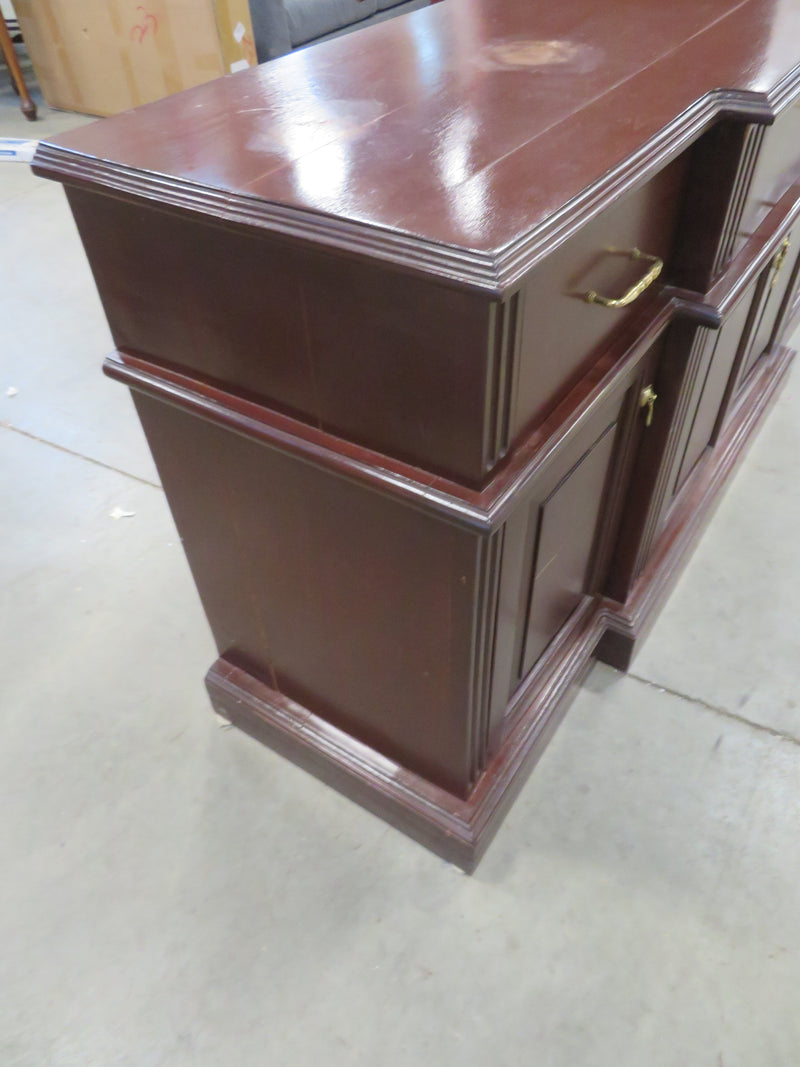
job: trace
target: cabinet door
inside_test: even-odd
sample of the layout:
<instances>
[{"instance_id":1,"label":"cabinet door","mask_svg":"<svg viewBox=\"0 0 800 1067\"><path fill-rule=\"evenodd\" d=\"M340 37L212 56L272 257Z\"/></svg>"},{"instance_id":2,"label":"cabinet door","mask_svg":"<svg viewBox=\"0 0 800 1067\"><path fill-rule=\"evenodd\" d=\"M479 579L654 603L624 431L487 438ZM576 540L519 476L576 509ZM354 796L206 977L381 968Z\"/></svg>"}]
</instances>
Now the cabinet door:
<instances>
[{"instance_id":1,"label":"cabinet door","mask_svg":"<svg viewBox=\"0 0 800 1067\"><path fill-rule=\"evenodd\" d=\"M744 340L748 319L752 316L753 298L759 283L754 283L736 305L718 332L701 331L704 348L694 394L688 408L689 414L683 428L683 439L678 450L679 461L671 492L672 497L681 489L708 445L712 442L735 360Z\"/></svg>"},{"instance_id":2,"label":"cabinet door","mask_svg":"<svg viewBox=\"0 0 800 1067\"><path fill-rule=\"evenodd\" d=\"M779 345L789 338L796 325L800 316L800 250L795 256L794 265L792 269L791 276L771 341L771 346Z\"/></svg>"},{"instance_id":3,"label":"cabinet door","mask_svg":"<svg viewBox=\"0 0 800 1067\"><path fill-rule=\"evenodd\" d=\"M689 412L694 413L707 368L709 331L685 322L676 322L671 325L652 359L647 381L653 385L657 398L650 427L639 421L634 439L634 458L611 562L602 588L606 595L621 602L626 601L635 581L645 566L663 524L664 515L672 496L677 470L685 449L685 438L679 437Z\"/></svg>"},{"instance_id":4,"label":"cabinet door","mask_svg":"<svg viewBox=\"0 0 800 1067\"><path fill-rule=\"evenodd\" d=\"M597 591L614 541L638 427L645 419L638 402L642 382L657 344L615 386L613 391L576 433L567 439L509 518L503 531L503 550L493 667L491 715L495 740L513 694L582 601Z\"/></svg>"},{"instance_id":5,"label":"cabinet door","mask_svg":"<svg viewBox=\"0 0 800 1067\"><path fill-rule=\"evenodd\" d=\"M614 440L615 420L602 433L542 502L536 503L529 528L533 533L533 555L529 588L529 600L523 644L521 675L526 675L557 632L580 602L586 592L597 526Z\"/></svg>"},{"instance_id":6,"label":"cabinet door","mask_svg":"<svg viewBox=\"0 0 800 1067\"><path fill-rule=\"evenodd\" d=\"M795 307L795 293L800 265L796 261L791 271L785 257L783 271L777 271L775 259L748 285L718 331L687 323L674 323L667 336L664 356L658 363L653 383L659 398L653 427L638 449L625 504L620 532L604 589L607 595L624 603L645 567L668 520L673 503L708 448L713 447L739 392L743 388L759 357L776 343L782 330L789 327Z\"/></svg>"},{"instance_id":7,"label":"cabinet door","mask_svg":"<svg viewBox=\"0 0 800 1067\"><path fill-rule=\"evenodd\" d=\"M653 425L638 449L628 491L620 533L604 590L612 598L624 602L645 566L668 519L672 504L709 445L713 445L739 356L747 337L751 337L752 309L761 283L757 278L745 291L718 331L688 323L674 323L666 337L664 356L658 361L654 376L654 387L658 397Z\"/></svg>"},{"instance_id":8,"label":"cabinet door","mask_svg":"<svg viewBox=\"0 0 800 1067\"><path fill-rule=\"evenodd\" d=\"M785 236L773 260L760 276L758 292L754 305L752 320L753 325L746 347L741 356L733 392L737 394L746 383L761 356L765 354L777 340L786 301L791 299L791 291L795 276L793 262L797 260L797 253L795 249L797 230Z\"/></svg>"}]
</instances>

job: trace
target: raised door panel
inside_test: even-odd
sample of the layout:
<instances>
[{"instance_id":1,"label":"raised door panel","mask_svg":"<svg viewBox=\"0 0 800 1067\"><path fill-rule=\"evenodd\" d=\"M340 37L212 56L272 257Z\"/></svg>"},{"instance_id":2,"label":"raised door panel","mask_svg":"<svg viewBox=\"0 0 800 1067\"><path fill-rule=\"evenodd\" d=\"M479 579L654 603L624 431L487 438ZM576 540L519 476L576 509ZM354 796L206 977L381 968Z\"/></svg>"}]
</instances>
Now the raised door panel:
<instances>
[{"instance_id":1,"label":"raised door panel","mask_svg":"<svg viewBox=\"0 0 800 1067\"><path fill-rule=\"evenodd\" d=\"M686 424L686 442L683 448L672 495L680 490L707 446L711 443L723 403L737 353L743 341L743 335L751 308L753 292L753 286L739 302L717 334L706 338L706 355L702 372L697 378L700 385L699 394Z\"/></svg>"},{"instance_id":2,"label":"raised door panel","mask_svg":"<svg viewBox=\"0 0 800 1067\"><path fill-rule=\"evenodd\" d=\"M505 523L493 659L490 707L491 749L501 736L516 692L582 600L596 591L607 566L618 524L639 431L644 421L638 402L642 382L660 345L659 341L620 377L604 400L574 433L565 438Z\"/></svg>"},{"instance_id":3,"label":"raised door panel","mask_svg":"<svg viewBox=\"0 0 800 1067\"><path fill-rule=\"evenodd\" d=\"M767 297L768 272L763 272L747 286L718 331L686 322L675 322L667 333L663 358L658 359L652 379L657 396L654 419L637 452L619 534L604 587L606 594L621 602L626 601L638 577L642 574L671 514L672 505L708 447L713 446L728 411L735 386Z\"/></svg>"},{"instance_id":4,"label":"raised door panel","mask_svg":"<svg viewBox=\"0 0 800 1067\"><path fill-rule=\"evenodd\" d=\"M797 259L797 253L793 246L796 242L796 231L785 237L769 268L762 273L760 300L754 322L752 337L742 359L736 383L737 392L743 387L759 359L766 353L774 342L783 317L784 305L789 300L794 276L793 264Z\"/></svg>"},{"instance_id":5,"label":"raised door panel","mask_svg":"<svg viewBox=\"0 0 800 1067\"><path fill-rule=\"evenodd\" d=\"M609 566L602 578L602 590L605 595L620 602L625 602L636 580L644 569L661 526L663 514L674 483L679 428L683 425L693 394L692 386L704 357L704 347L709 331L686 321L673 322L650 352L639 381L639 387L651 386L656 395L649 426L646 419L637 420L633 445L634 457Z\"/></svg>"},{"instance_id":6,"label":"raised door panel","mask_svg":"<svg viewBox=\"0 0 800 1067\"><path fill-rule=\"evenodd\" d=\"M535 523L537 532L522 664L522 676L527 673L586 593L599 513L614 440L615 423L610 426L537 508Z\"/></svg>"},{"instance_id":7,"label":"raised door panel","mask_svg":"<svg viewBox=\"0 0 800 1067\"><path fill-rule=\"evenodd\" d=\"M796 325L800 314L800 251L796 256L790 280L778 318L772 340L772 345L780 344L787 339Z\"/></svg>"}]
</instances>

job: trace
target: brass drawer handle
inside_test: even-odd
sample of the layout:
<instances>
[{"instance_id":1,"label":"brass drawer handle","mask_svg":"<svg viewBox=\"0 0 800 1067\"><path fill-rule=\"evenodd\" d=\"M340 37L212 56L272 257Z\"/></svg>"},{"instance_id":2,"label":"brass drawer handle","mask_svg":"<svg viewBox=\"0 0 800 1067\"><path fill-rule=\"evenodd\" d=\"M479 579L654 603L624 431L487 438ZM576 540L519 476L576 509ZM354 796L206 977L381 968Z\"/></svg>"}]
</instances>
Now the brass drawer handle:
<instances>
[{"instance_id":1,"label":"brass drawer handle","mask_svg":"<svg viewBox=\"0 0 800 1067\"><path fill-rule=\"evenodd\" d=\"M585 302L598 304L605 307L614 308L621 308L627 306L637 299L660 275L664 265L662 260L656 256L646 254L635 248L626 251L610 248L609 253L626 255L635 260L641 259L652 263L651 267L641 279L619 298L615 299L600 295L593 291L587 292L584 296Z\"/></svg>"}]
</instances>

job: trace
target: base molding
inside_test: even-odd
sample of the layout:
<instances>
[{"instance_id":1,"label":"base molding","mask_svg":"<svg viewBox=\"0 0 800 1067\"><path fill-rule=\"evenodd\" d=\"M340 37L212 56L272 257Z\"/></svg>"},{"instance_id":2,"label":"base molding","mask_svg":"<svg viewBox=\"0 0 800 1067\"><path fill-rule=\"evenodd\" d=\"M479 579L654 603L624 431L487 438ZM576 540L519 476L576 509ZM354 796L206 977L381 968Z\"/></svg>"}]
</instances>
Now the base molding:
<instances>
[{"instance_id":1,"label":"base molding","mask_svg":"<svg viewBox=\"0 0 800 1067\"><path fill-rule=\"evenodd\" d=\"M659 610L686 563L727 484L784 383L795 352L782 347L762 363L712 451L703 460L677 503L648 565L624 605L607 599L585 597L513 698L507 718L509 728L499 748L467 798L457 797L380 754L259 680L223 656L210 669L205 679L214 709L227 720L467 872L473 871L561 720L595 656L620 669L627 669L634 651L652 627Z\"/></svg>"},{"instance_id":2,"label":"base molding","mask_svg":"<svg viewBox=\"0 0 800 1067\"><path fill-rule=\"evenodd\" d=\"M588 597L556 639L545 668L534 672L515 702L525 708L467 799L453 795L378 753L222 657L213 664L205 679L214 710L227 720L468 873L472 872L495 834L503 818L566 711L575 690L591 664L592 653L604 630L603 611Z\"/></svg>"}]
</instances>

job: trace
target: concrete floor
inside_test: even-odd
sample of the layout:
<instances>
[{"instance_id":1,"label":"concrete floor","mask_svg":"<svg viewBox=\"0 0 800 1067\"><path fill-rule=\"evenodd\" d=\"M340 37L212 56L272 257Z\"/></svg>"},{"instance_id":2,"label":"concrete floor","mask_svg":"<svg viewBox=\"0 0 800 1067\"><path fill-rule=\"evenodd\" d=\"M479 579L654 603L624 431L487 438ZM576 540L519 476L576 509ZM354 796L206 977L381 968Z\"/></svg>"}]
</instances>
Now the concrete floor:
<instances>
[{"instance_id":1,"label":"concrete floor","mask_svg":"<svg viewBox=\"0 0 800 1067\"><path fill-rule=\"evenodd\" d=\"M592 1067L794 1067L800 1063L800 556L796 548L800 518L800 389L796 375L725 499L683 580L628 678L598 665L474 877L469 878L244 736L217 726L201 683L215 653L167 507L125 389L101 377L100 359L112 344L60 187L36 180L22 164L0 164L0 812L0 1067L262 1067L273 1064ZM23 123L9 93L0 88L0 135L48 135L76 124L77 117L46 112L37 127ZM116 506L136 515L116 521L108 516Z\"/></svg>"}]
</instances>

